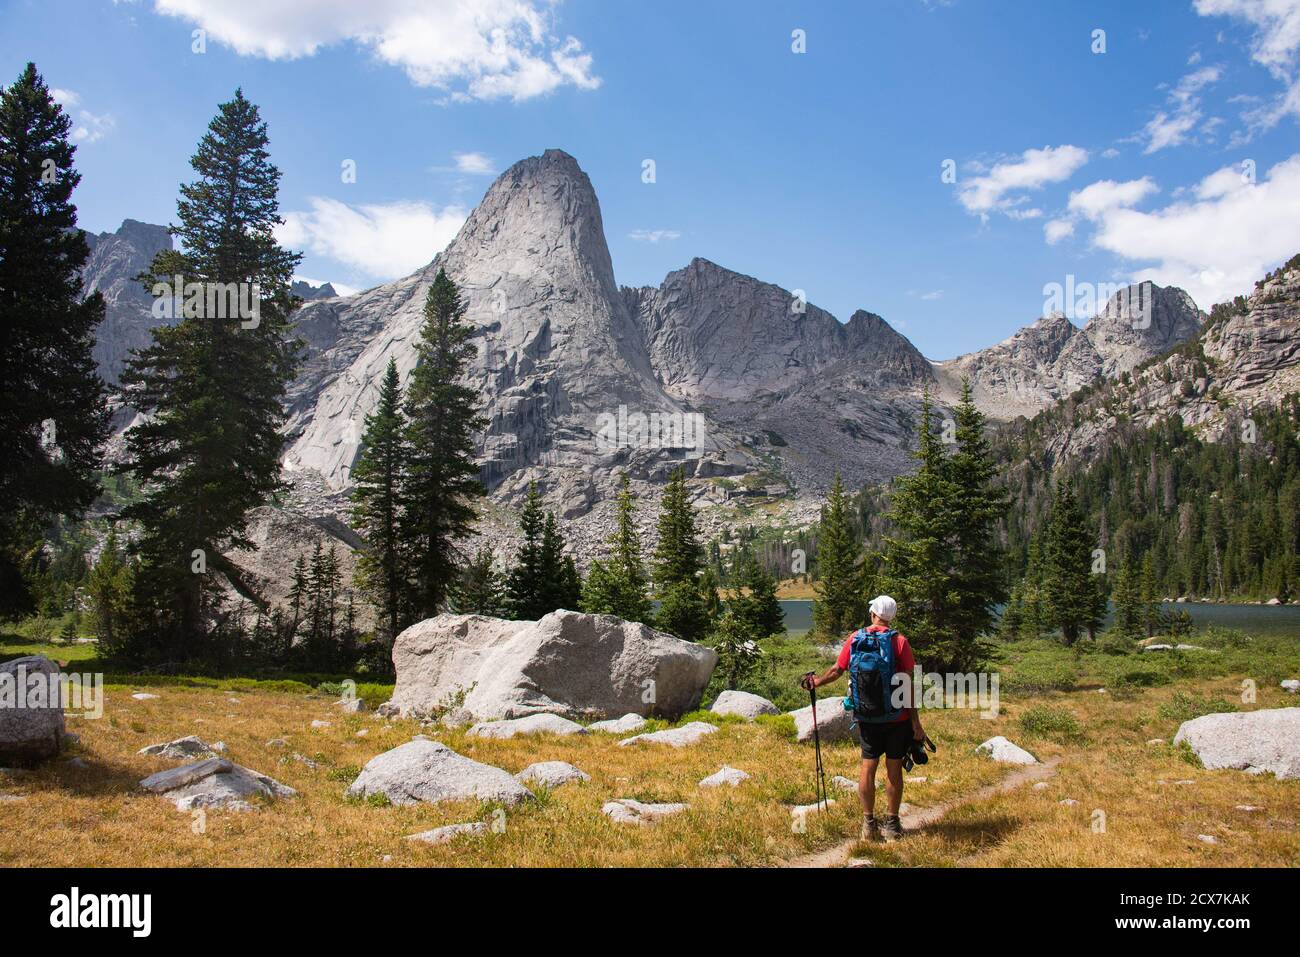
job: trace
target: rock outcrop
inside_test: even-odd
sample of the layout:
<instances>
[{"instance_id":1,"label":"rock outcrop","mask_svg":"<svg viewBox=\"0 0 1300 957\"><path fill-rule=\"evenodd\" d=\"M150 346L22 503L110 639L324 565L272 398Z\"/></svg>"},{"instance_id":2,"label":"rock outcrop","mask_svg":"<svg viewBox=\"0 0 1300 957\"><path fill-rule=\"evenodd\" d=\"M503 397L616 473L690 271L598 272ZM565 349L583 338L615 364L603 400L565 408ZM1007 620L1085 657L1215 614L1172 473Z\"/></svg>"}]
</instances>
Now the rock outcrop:
<instances>
[{"instance_id":1,"label":"rock outcrop","mask_svg":"<svg viewBox=\"0 0 1300 957\"><path fill-rule=\"evenodd\" d=\"M852 726L851 713L844 708L844 698L837 696L817 700L816 708L816 724L817 736L823 744L856 739L857 735ZM814 737L814 724L813 705L788 712L794 720L796 729L796 740L800 742L811 742Z\"/></svg>"},{"instance_id":2,"label":"rock outcrop","mask_svg":"<svg viewBox=\"0 0 1300 957\"><path fill-rule=\"evenodd\" d=\"M220 758L209 759L159 772L142 780L139 785L146 790L163 796L172 801L180 811L188 811L203 808L215 808L240 811L255 810L255 799L276 799L296 796L295 790L267 776Z\"/></svg>"},{"instance_id":3,"label":"rock outcrop","mask_svg":"<svg viewBox=\"0 0 1300 957\"><path fill-rule=\"evenodd\" d=\"M151 331L155 326L168 321L152 315L154 300L151 294L135 277L149 269L157 253L172 249L172 240L166 227L126 219L115 233L85 234L91 253L82 271L82 294L87 295L97 292L103 296L105 303L105 317L96 330L96 341L92 354L99 374L110 387L118 386L125 361L132 351L148 346L152 341Z\"/></svg>"},{"instance_id":4,"label":"rock outcrop","mask_svg":"<svg viewBox=\"0 0 1300 957\"><path fill-rule=\"evenodd\" d=\"M31 763L57 756L60 752L66 732L58 665L44 656L24 656L0 664L0 765L7 763Z\"/></svg>"},{"instance_id":5,"label":"rock outcrop","mask_svg":"<svg viewBox=\"0 0 1300 957\"><path fill-rule=\"evenodd\" d=\"M978 745L975 751L988 755L992 760L1002 763L1021 765L1029 765L1038 763L1037 759L1030 753L1003 736L996 736Z\"/></svg>"},{"instance_id":6,"label":"rock outcrop","mask_svg":"<svg viewBox=\"0 0 1300 957\"><path fill-rule=\"evenodd\" d=\"M482 722L547 713L576 718L636 714L675 717L697 707L718 658L715 651L678 639L640 624L606 616L559 610L535 622L505 620L469 615L443 615L415 624L398 635L392 654L397 676L392 699L383 708L383 713L431 717L462 697L461 707Z\"/></svg>"}]
</instances>

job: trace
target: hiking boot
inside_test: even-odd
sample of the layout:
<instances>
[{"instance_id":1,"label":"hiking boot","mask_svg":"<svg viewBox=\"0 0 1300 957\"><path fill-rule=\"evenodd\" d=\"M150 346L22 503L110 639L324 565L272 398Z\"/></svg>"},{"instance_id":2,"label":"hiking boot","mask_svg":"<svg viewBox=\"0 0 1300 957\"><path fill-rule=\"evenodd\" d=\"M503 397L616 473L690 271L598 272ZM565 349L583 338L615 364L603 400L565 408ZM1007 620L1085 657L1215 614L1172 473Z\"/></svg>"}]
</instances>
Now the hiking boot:
<instances>
[{"instance_id":1,"label":"hiking boot","mask_svg":"<svg viewBox=\"0 0 1300 957\"><path fill-rule=\"evenodd\" d=\"M903 836L903 832L899 816L896 815L892 816L887 816L880 825L879 829L882 839L887 842L899 840Z\"/></svg>"},{"instance_id":2,"label":"hiking boot","mask_svg":"<svg viewBox=\"0 0 1300 957\"><path fill-rule=\"evenodd\" d=\"M879 824L874 816L864 816L861 832L861 839L865 841L879 841L881 838L881 830Z\"/></svg>"}]
</instances>

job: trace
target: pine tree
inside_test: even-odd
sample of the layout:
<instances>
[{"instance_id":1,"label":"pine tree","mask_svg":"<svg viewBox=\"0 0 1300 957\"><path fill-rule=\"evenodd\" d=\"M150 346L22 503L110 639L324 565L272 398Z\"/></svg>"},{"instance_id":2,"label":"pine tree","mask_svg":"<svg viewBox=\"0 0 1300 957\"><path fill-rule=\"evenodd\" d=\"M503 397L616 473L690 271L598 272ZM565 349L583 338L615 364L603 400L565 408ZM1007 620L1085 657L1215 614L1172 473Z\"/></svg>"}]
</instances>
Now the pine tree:
<instances>
[{"instance_id":1,"label":"pine tree","mask_svg":"<svg viewBox=\"0 0 1300 957\"><path fill-rule=\"evenodd\" d=\"M296 364L298 342L289 337L288 316L295 304L289 285L300 255L281 250L272 232L279 223L277 195L280 173L268 160L266 123L239 89L232 100L221 105L190 162L198 179L180 187L179 226L171 228L182 248L159 253L145 279L157 295L179 274L187 287L179 322L154 327L152 344L132 356L122 377L127 402L145 417L126 434L127 459L123 467L139 480L144 500L127 506L121 514L142 524L139 599L152 615L140 638L171 661L204 656L202 644L219 601L216 581L205 569L231 570L224 551L253 547L244 537L248 513L279 488L285 391Z\"/></svg>"},{"instance_id":2,"label":"pine tree","mask_svg":"<svg viewBox=\"0 0 1300 957\"><path fill-rule=\"evenodd\" d=\"M694 512L686 487L684 470L679 468L672 473L663 493L657 527L659 539L654 554L654 581L660 604L656 617L657 627L684 640L698 641L704 638L712 624L711 605L717 603L716 588L707 589L700 576L704 569L703 550L699 544Z\"/></svg>"},{"instance_id":3,"label":"pine tree","mask_svg":"<svg viewBox=\"0 0 1300 957\"><path fill-rule=\"evenodd\" d=\"M1126 554L1115 577L1113 589L1113 598L1115 605L1114 631L1121 637L1134 640L1143 637L1142 610L1138 584L1131 555Z\"/></svg>"},{"instance_id":4,"label":"pine tree","mask_svg":"<svg viewBox=\"0 0 1300 957\"><path fill-rule=\"evenodd\" d=\"M437 614L457 579L457 544L471 533L476 514L471 501L484 494L475 457L475 438L486 422L477 413L478 395L460 382L476 352L471 328L464 320L465 305L455 284L441 268L429 289L424 308L425 321L416 346L418 364L410 377L406 402L408 459L407 478L402 493L404 509L402 523L411 562L413 619L418 620Z\"/></svg>"},{"instance_id":5,"label":"pine tree","mask_svg":"<svg viewBox=\"0 0 1300 957\"><path fill-rule=\"evenodd\" d=\"M927 391L923 396L918 430L917 471L895 482L888 519L897 537L887 537L880 587L895 598L899 607L899 626L904 628L927 668L942 671L966 671L975 668L982 650L975 637L959 626L959 611L971 609L973 602L964 603L955 566L959 521L957 506L959 494L945 458L941 436L934 431L931 399Z\"/></svg>"},{"instance_id":6,"label":"pine tree","mask_svg":"<svg viewBox=\"0 0 1300 957\"><path fill-rule=\"evenodd\" d=\"M753 634L763 637L784 633L784 614L777 596L777 582L751 554L746 556L741 563L733 585L735 593L728 603L731 613Z\"/></svg>"},{"instance_id":7,"label":"pine tree","mask_svg":"<svg viewBox=\"0 0 1300 957\"><path fill-rule=\"evenodd\" d=\"M623 474L617 501L616 528L609 541L609 559L592 561L582 595L582 608L589 613L614 615L629 621L649 622L652 616L646 577L642 561L640 537L634 522L635 500L631 492L628 477Z\"/></svg>"},{"instance_id":8,"label":"pine tree","mask_svg":"<svg viewBox=\"0 0 1300 957\"><path fill-rule=\"evenodd\" d=\"M0 434L5 437L5 454L0 457L0 615L32 611L33 601L20 567L34 533L57 516L77 517L97 495L100 449L109 432L109 414L91 353L96 327L105 314L102 297L96 293L82 300L80 271L90 255L84 234L76 228L76 208L70 199L81 178L72 166L75 149L67 140L72 121L53 100L34 64L29 63L11 87L0 89Z\"/></svg>"},{"instance_id":9,"label":"pine tree","mask_svg":"<svg viewBox=\"0 0 1300 957\"><path fill-rule=\"evenodd\" d=\"M1058 484L1047 533L1044 580L1047 614L1051 625L1061 630L1065 643L1072 646L1084 629L1094 626L1097 616L1096 587L1091 578L1094 540L1069 482L1062 479Z\"/></svg>"},{"instance_id":10,"label":"pine tree","mask_svg":"<svg viewBox=\"0 0 1300 957\"><path fill-rule=\"evenodd\" d=\"M111 656L119 647L120 631L128 614L132 585L132 568L125 560L119 545L115 527L111 526L98 559L88 575L87 588L93 613L93 626L105 656Z\"/></svg>"},{"instance_id":11,"label":"pine tree","mask_svg":"<svg viewBox=\"0 0 1300 957\"><path fill-rule=\"evenodd\" d=\"M952 510L955 522L952 588L956 598L948 615L960 643L973 649L981 635L991 630L996 616L996 607L1007 598L1004 569L1004 551L996 538L997 527L1007 510L1009 500L1006 492L995 484L996 470L986 433L986 420L974 403L969 379L963 379L961 400L954 411L956 449L947 459L947 476L953 488ZM972 663L978 655L972 653L960 656Z\"/></svg>"},{"instance_id":12,"label":"pine tree","mask_svg":"<svg viewBox=\"0 0 1300 957\"><path fill-rule=\"evenodd\" d=\"M520 514L520 524L523 540L507 578L506 592L508 610L515 620L536 620L552 609L541 610L545 600L545 573L542 543L546 516L542 506L541 497L534 483L530 483L524 505Z\"/></svg>"},{"instance_id":13,"label":"pine tree","mask_svg":"<svg viewBox=\"0 0 1300 957\"><path fill-rule=\"evenodd\" d=\"M1141 606L1141 625L1146 638L1153 637L1159 630L1162 614L1153 557L1148 551L1143 557L1141 564L1141 574L1139 590L1139 599Z\"/></svg>"},{"instance_id":14,"label":"pine tree","mask_svg":"<svg viewBox=\"0 0 1300 957\"><path fill-rule=\"evenodd\" d=\"M409 622L405 613L409 586L403 549L401 519L403 515L401 493L406 477L406 462L409 457L399 378L395 362L390 358L375 410L366 417L360 458L350 474L354 483L352 517L356 527L367 543L357 562L357 581L376 608L385 639L391 642Z\"/></svg>"},{"instance_id":15,"label":"pine tree","mask_svg":"<svg viewBox=\"0 0 1300 957\"><path fill-rule=\"evenodd\" d=\"M297 635L301 623L309 603L309 596L308 575L305 556L300 553L296 557L291 580L291 588L288 596L290 613L290 618L287 624L288 639L290 644Z\"/></svg>"},{"instance_id":16,"label":"pine tree","mask_svg":"<svg viewBox=\"0 0 1300 957\"><path fill-rule=\"evenodd\" d=\"M864 623L866 613L864 597L857 559L859 548L852 535L849 503L838 471L819 522L816 557L817 580L814 587L817 597L813 605L814 630L826 639L839 638Z\"/></svg>"},{"instance_id":17,"label":"pine tree","mask_svg":"<svg viewBox=\"0 0 1300 957\"><path fill-rule=\"evenodd\" d=\"M454 606L457 613L502 617L507 613L504 583L501 573L497 570L495 558L491 549L485 547L479 549L475 557L464 569L454 596Z\"/></svg>"}]
</instances>

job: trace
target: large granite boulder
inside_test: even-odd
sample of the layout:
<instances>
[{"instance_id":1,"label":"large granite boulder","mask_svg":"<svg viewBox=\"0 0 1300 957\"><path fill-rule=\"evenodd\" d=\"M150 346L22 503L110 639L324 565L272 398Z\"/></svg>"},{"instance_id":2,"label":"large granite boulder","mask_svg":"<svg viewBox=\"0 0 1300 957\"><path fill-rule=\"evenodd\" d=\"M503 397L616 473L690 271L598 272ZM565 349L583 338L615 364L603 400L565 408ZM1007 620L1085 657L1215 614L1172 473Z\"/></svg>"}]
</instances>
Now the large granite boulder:
<instances>
[{"instance_id":1,"label":"large granite boulder","mask_svg":"<svg viewBox=\"0 0 1300 957\"><path fill-rule=\"evenodd\" d=\"M481 801L497 801L511 806L534 797L532 793L505 770L475 761L456 753L441 743L425 739L415 739L371 759L347 790L347 796L360 797L383 794L395 805L405 805L420 802L436 803L450 800L477 799Z\"/></svg>"},{"instance_id":2,"label":"large granite boulder","mask_svg":"<svg viewBox=\"0 0 1300 957\"><path fill-rule=\"evenodd\" d=\"M531 764L514 777L522 783L539 785L552 789L572 781L585 782L591 780L590 775L571 764L561 761L545 761Z\"/></svg>"},{"instance_id":3,"label":"large granite boulder","mask_svg":"<svg viewBox=\"0 0 1300 957\"><path fill-rule=\"evenodd\" d=\"M716 725L705 722L690 722L685 725L656 732L636 735L618 742L620 747L643 743L656 744L664 744L674 747L684 747L697 743L706 737L719 731Z\"/></svg>"},{"instance_id":4,"label":"large granite boulder","mask_svg":"<svg viewBox=\"0 0 1300 957\"><path fill-rule=\"evenodd\" d=\"M65 721L60 690L58 665L44 656L26 656L0 664L0 763L29 763L53 757L59 753L65 732Z\"/></svg>"},{"instance_id":5,"label":"large granite boulder","mask_svg":"<svg viewBox=\"0 0 1300 957\"><path fill-rule=\"evenodd\" d=\"M817 736L822 744L856 740L857 735L851 724L851 713L844 708L844 699L839 696L818 699L816 709ZM801 742L812 741L814 736L813 710L811 705L787 713L794 718L796 729L796 739Z\"/></svg>"},{"instance_id":6,"label":"large granite boulder","mask_svg":"<svg viewBox=\"0 0 1300 957\"><path fill-rule=\"evenodd\" d=\"M546 712L572 717L616 717L630 713L674 717L697 708L717 661L717 652L618 617L558 610L537 621L511 621L472 615L441 615L413 625L398 636L392 653L397 677L393 697L383 708L384 713L425 718L455 703L463 695L462 707L481 721L514 718Z\"/></svg>"},{"instance_id":7,"label":"large granite boulder","mask_svg":"<svg viewBox=\"0 0 1300 957\"><path fill-rule=\"evenodd\" d=\"M1208 714L1183 723L1174 738L1175 746L1186 741L1207 769L1238 769L1253 773L1271 772L1279 779L1300 779L1300 708L1293 707L1230 713Z\"/></svg>"},{"instance_id":8,"label":"large granite boulder","mask_svg":"<svg viewBox=\"0 0 1300 957\"><path fill-rule=\"evenodd\" d=\"M202 741L199 737L192 735L167 742L151 745L140 749L137 753L141 755L158 756L175 760L193 761L216 756L218 752L211 746Z\"/></svg>"},{"instance_id":9,"label":"large granite boulder","mask_svg":"<svg viewBox=\"0 0 1300 957\"><path fill-rule=\"evenodd\" d=\"M243 811L256 809L251 799L261 798L276 799L297 795L295 790L267 776L220 758L209 759L159 772L139 782L145 790L161 795L172 801L180 811L188 811L200 808L215 808Z\"/></svg>"}]
</instances>

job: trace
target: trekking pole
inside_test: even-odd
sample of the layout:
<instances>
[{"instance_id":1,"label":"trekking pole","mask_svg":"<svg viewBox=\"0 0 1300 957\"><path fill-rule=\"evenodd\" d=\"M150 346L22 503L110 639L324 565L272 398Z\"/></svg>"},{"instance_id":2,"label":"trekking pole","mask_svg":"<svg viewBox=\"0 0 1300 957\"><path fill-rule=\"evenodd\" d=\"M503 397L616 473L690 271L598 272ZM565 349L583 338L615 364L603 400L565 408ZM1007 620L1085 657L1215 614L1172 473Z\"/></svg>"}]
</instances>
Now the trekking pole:
<instances>
[{"instance_id":1,"label":"trekking pole","mask_svg":"<svg viewBox=\"0 0 1300 957\"><path fill-rule=\"evenodd\" d=\"M815 796L816 804L823 809L826 809L828 795L824 775L824 769L821 752L816 708L817 700L815 686L810 681L809 686L816 758L815 759ZM814 673L809 673L809 677Z\"/></svg>"}]
</instances>

